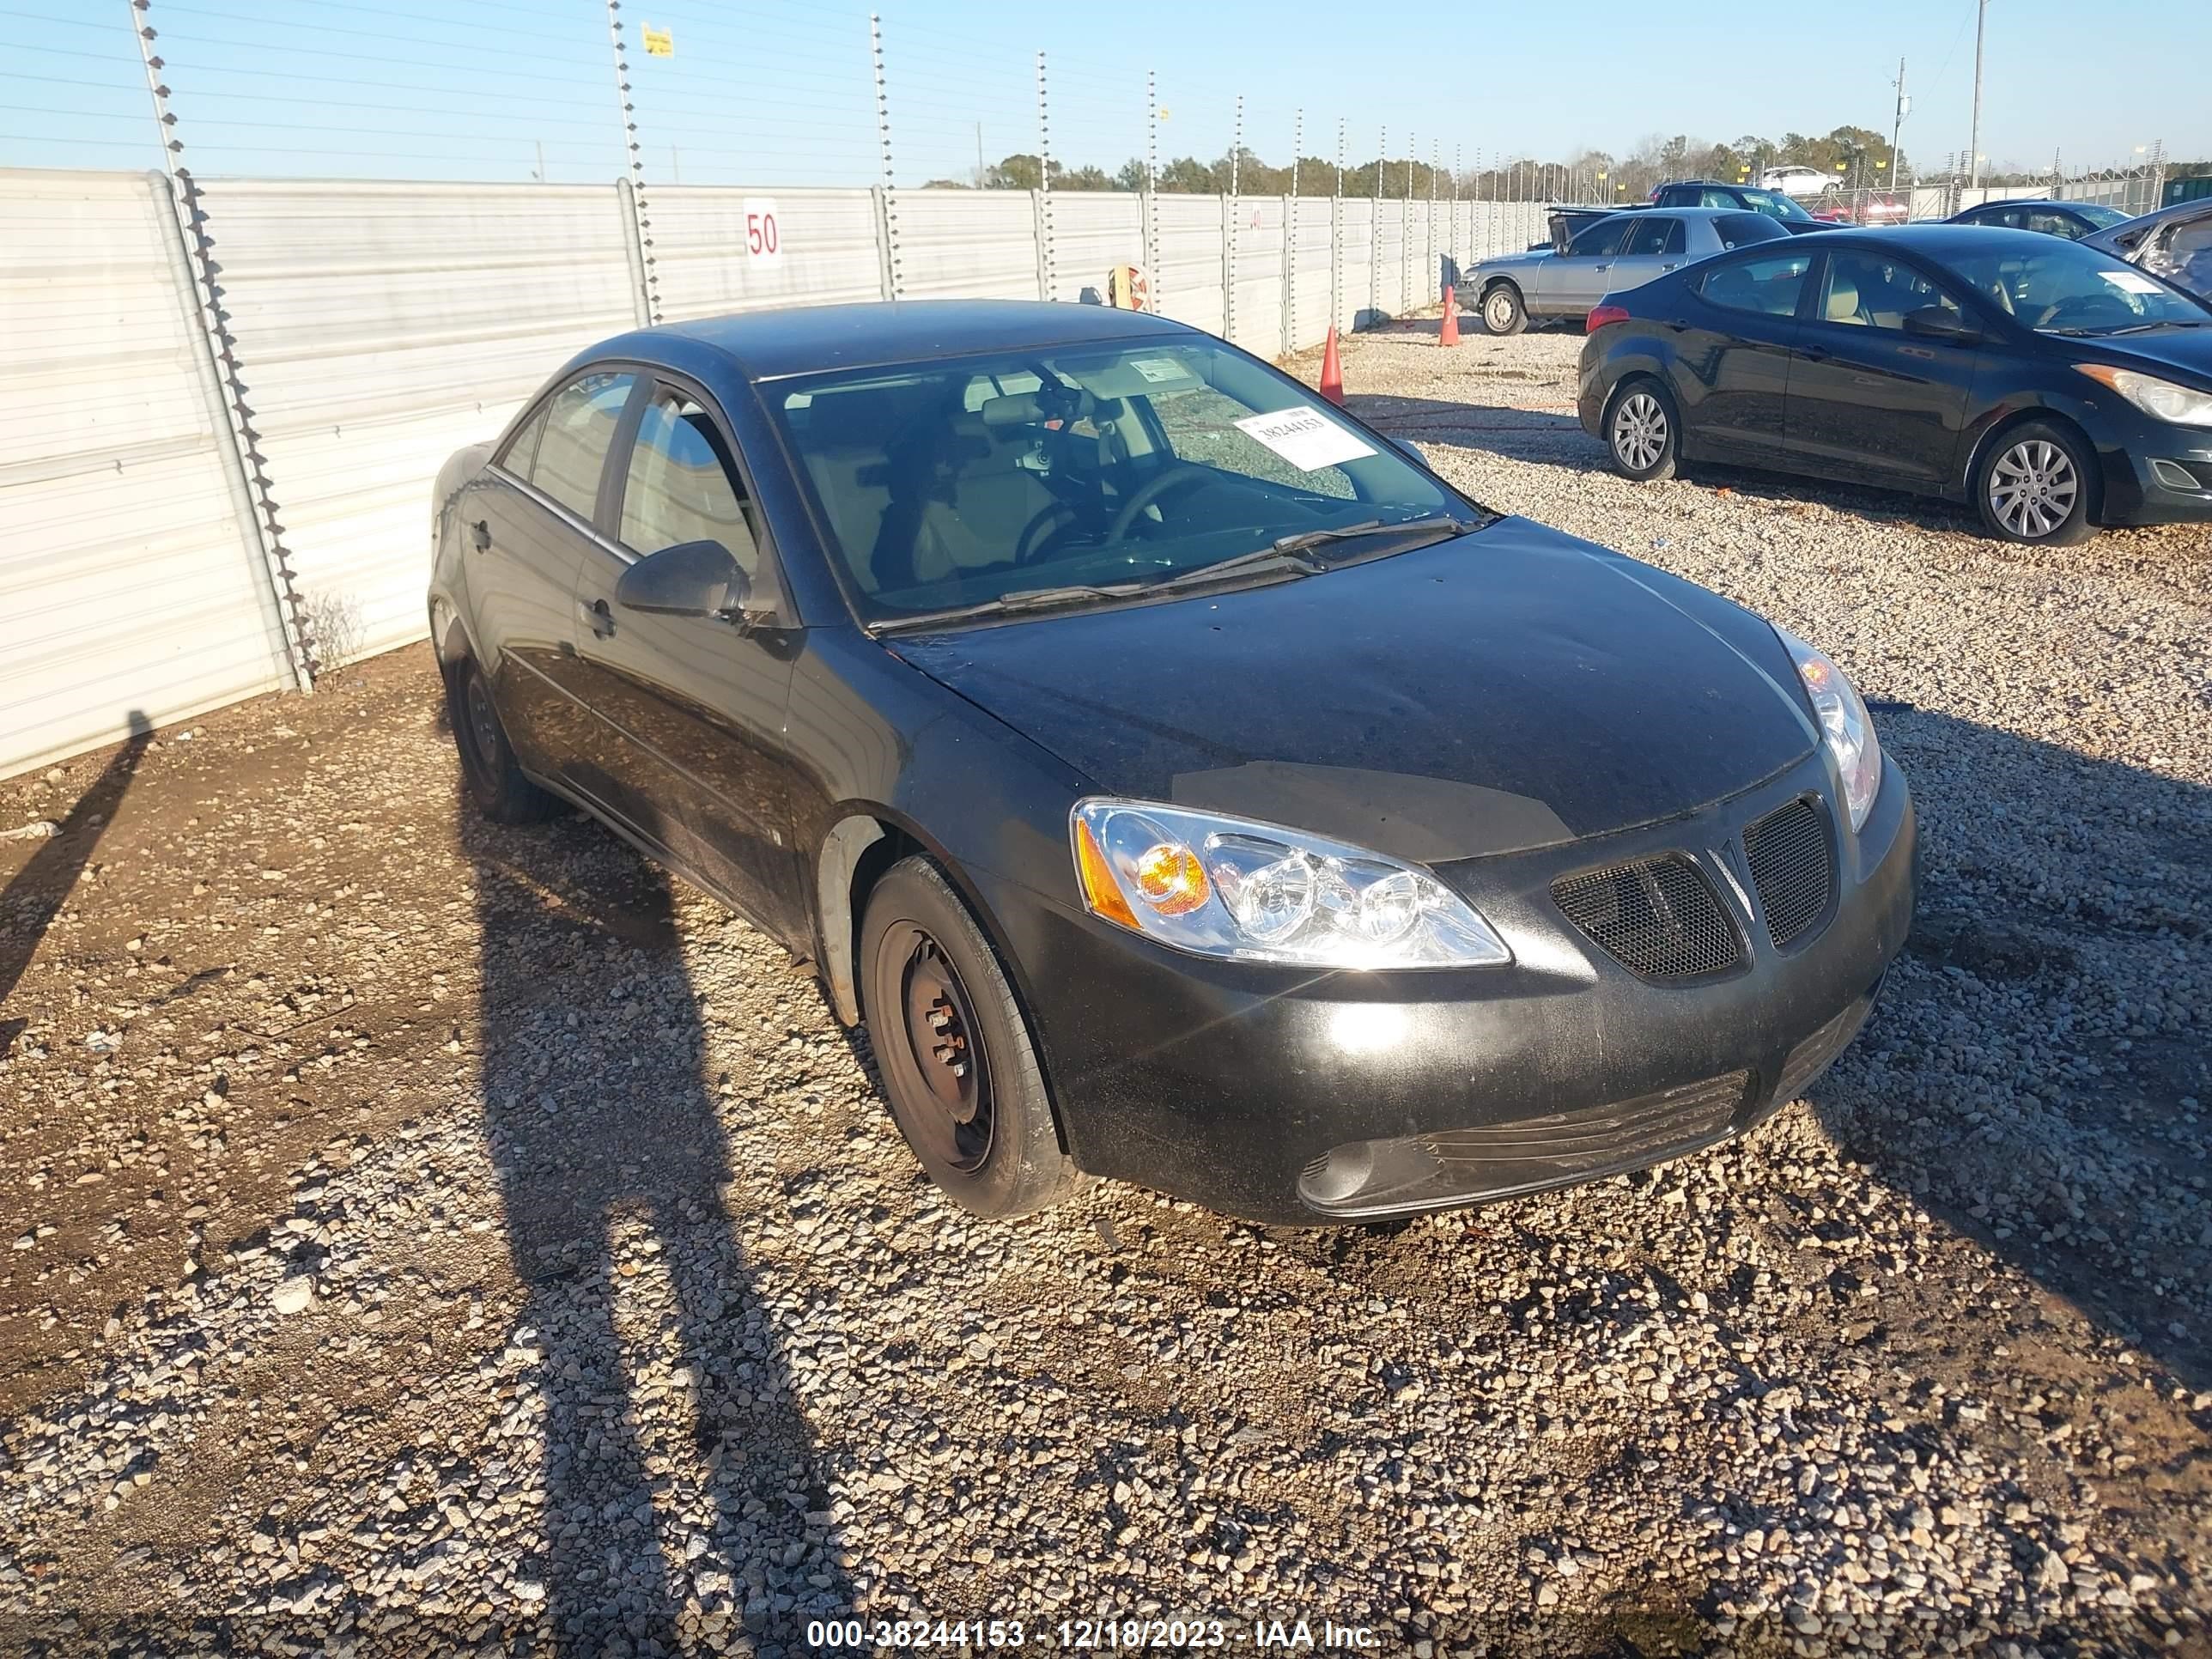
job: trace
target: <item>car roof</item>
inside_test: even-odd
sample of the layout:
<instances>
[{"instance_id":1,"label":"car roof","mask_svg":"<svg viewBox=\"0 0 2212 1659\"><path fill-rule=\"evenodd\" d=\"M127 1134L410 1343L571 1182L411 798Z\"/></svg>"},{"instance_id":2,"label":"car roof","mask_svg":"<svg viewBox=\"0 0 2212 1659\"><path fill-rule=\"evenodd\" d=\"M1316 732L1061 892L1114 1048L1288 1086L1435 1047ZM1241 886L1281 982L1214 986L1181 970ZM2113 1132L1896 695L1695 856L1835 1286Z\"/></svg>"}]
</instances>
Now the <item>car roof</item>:
<instances>
[{"instance_id":1,"label":"car roof","mask_svg":"<svg viewBox=\"0 0 2212 1659\"><path fill-rule=\"evenodd\" d=\"M1722 208L1640 204L1621 206L1604 214L1604 217L1619 216L1632 213L1645 216L1662 215L1690 220L1717 218L1721 216L1740 217L1748 214L1758 216L1754 210L1736 205Z\"/></svg>"},{"instance_id":2,"label":"car roof","mask_svg":"<svg viewBox=\"0 0 2212 1659\"><path fill-rule=\"evenodd\" d=\"M1818 238L1820 246L1861 244L1902 246L1936 257L1944 252L2014 246L2026 252L2048 252L2051 245L2071 246L2066 240L2018 228L1963 224L1945 221L1929 221L1892 226L1838 227Z\"/></svg>"},{"instance_id":3,"label":"car roof","mask_svg":"<svg viewBox=\"0 0 2212 1659\"><path fill-rule=\"evenodd\" d=\"M734 365L746 379L757 380L840 368L876 367L991 351L1050 347L1199 332L1156 314L1086 304L1013 301L950 300L884 301L775 308L687 320L632 331L597 345L579 360L626 356L696 374L713 366Z\"/></svg>"},{"instance_id":4,"label":"car roof","mask_svg":"<svg viewBox=\"0 0 2212 1659\"><path fill-rule=\"evenodd\" d=\"M2051 209L2072 209L2081 205L2056 198L2008 198L1983 202L1961 212L1969 212L1991 209L2028 207Z\"/></svg>"}]
</instances>

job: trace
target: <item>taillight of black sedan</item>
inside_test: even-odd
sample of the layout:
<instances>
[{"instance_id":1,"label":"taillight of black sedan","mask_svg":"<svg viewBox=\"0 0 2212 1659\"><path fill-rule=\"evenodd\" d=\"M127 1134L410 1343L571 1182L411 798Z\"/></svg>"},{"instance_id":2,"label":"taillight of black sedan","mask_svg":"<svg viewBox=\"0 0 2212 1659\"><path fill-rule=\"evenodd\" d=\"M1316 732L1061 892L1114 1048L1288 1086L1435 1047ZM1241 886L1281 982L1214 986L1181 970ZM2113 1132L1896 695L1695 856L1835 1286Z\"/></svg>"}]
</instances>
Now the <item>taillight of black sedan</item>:
<instances>
[{"instance_id":1,"label":"taillight of black sedan","mask_svg":"<svg viewBox=\"0 0 2212 1659\"><path fill-rule=\"evenodd\" d=\"M465 781L487 815L507 822L576 804L744 913L816 969L842 1018L866 1024L891 1115L930 1176L975 1211L1014 1216L1066 1196L1086 1174L1135 1181L1266 1222L1334 1222L1464 1204L1648 1164L1742 1130L1804 1089L1859 1030L1912 915L1915 832L1911 798L1839 666L1734 604L1617 554L1474 506L1399 449L1273 369L1210 337L1139 313L1051 305L936 304L775 312L630 333L574 359L496 441L456 455L440 480L430 612Z\"/></svg>"},{"instance_id":2,"label":"taillight of black sedan","mask_svg":"<svg viewBox=\"0 0 2212 1659\"><path fill-rule=\"evenodd\" d=\"M2051 545L2081 541L2101 526L2212 519L2212 307L2173 284L2092 247L2030 232L1952 224L1832 234L1723 254L1606 301L1591 313L1580 369L1579 416L1623 475L1639 481L1669 477L1680 461L1719 461L1933 495L1971 503L1993 536Z\"/></svg>"}]
</instances>

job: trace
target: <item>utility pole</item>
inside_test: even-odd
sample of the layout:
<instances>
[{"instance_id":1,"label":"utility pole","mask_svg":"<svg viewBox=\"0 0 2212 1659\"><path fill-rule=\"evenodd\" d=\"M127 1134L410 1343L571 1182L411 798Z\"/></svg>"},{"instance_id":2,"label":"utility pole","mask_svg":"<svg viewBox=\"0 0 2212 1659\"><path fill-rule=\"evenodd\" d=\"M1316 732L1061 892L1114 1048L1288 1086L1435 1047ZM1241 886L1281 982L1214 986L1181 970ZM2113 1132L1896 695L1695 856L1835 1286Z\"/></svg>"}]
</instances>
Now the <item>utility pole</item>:
<instances>
[{"instance_id":1,"label":"utility pole","mask_svg":"<svg viewBox=\"0 0 2212 1659\"><path fill-rule=\"evenodd\" d=\"M1047 94L1047 62L1045 51L1039 49L1036 57L1036 82L1038 112L1040 186L1037 198L1039 220L1038 231L1042 264L1043 299L1055 298L1056 283L1055 246L1051 179L1052 162Z\"/></svg>"},{"instance_id":2,"label":"utility pole","mask_svg":"<svg viewBox=\"0 0 2212 1659\"><path fill-rule=\"evenodd\" d=\"M1970 133L1969 187L1979 185L1982 155L1979 147L1987 0L1978 0L1978 10L1974 81Z\"/></svg>"},{"instance_id":3,"label":"utility pole","mask_svg":"<svg viewBox=\"0 0 2212 1659\"><path fill-rule=\"evenodd\" d=\"M976 166L975 176L975 187L979 190L984 187L986 174L982 128L982 124L979 121L975 124L976 152Z\"/></svg>"},{"instance_id":4,"label":"utility pole","mask_svg":"<svg viewBox=\"0 0 2212 1659\"><path fill-rule=\"evenodd\" d=\"M1889 161L1890 182L1893 188L1903 188L1903 177L1899 149L1902 121L1909 110L1909 98L1905 90L1905 59L1901 56L1896 85L1896 99L1893 131L1893 141Z\"/></svg>"},{"instance_id":5,"label":"utility pole","mask_svg":"<svg viewBox=\"0 0 2212 1659\"><path fill-rule=\"evenodd\" d=\"M1146 78L1146 106L1147 144L1144 204L1148 293L1151 307L1157 312L1161 302L1162 282L1158 246L1158 221L1157 151L1158 112L1156 70L1148 68Z\"/></svg>"}]
</instances>

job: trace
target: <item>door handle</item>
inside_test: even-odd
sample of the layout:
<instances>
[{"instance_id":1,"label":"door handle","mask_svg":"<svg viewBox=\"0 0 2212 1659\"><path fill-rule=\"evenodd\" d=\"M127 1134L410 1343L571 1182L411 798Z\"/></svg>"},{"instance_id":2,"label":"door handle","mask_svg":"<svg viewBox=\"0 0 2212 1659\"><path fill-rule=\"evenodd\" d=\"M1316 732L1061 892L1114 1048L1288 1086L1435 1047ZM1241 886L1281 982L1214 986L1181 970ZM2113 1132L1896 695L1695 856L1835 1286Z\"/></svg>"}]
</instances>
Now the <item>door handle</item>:
<instances>
[{"instance_id":1,"label":"door handle","mask_svg":"<svg viewBox=\"0 0 2212 1659\"><path fill-rule=\"evenodd\" d=\"M1661 267L1662 271L1670 271L1679 266L1680 261L1670 261L1662 264Z\"/></svg>"},{"instance_id":2,"label":"door handle","mask_svg":"<svg viewBox=\"0 0 2212 1659\"><path fill-rule=\"evenodd\" d=\"M1675 331L1685 331L1692 325L1687 319L1675 318L1668 319L1666 325Z\"/></svg>"},{"instance_id":3,"label":"door handle","mask_svg":"<svg viewBox=\"0 0 2212 1659\"><path fill-rule=\"evenodd\" d=\"M1595 271L1602 272L1611 269L1611 261L1597 264L1591 268Z\"/></svg>"},{"instance_id":4,"label":"door handle","mask_svg":"<svg viewBox=\"0 0 2212 1659\"><path fill-rule=\"evenodd\" d=\"M474 547L477 552L488 552L493 544L488 520L480 519L470 526Z\"/></svg>"},{"instance_id":5,"label":"door handle","mask_svg":"<svg viewBox=\"0 0 2212 1659\"><path fill-rule=\"evenodd\" d=\"M593 636L602 639L611 637L615 630L615 624L609 605L603 598L587 605L579 604L585 620L590 624Z\"/></svg>"},{"instance_id":6,"label":"door handle","mask_svg":"<svg viewBox=\"0 0 2212 1659\"><path fill-rule=\"evenodd\" d=\"M1828 362L1832 355L1830 351L1825 349L1815 346L1801 348L1801 354L1807 361L1817 363Z\"/></svg>"}]
</instances>

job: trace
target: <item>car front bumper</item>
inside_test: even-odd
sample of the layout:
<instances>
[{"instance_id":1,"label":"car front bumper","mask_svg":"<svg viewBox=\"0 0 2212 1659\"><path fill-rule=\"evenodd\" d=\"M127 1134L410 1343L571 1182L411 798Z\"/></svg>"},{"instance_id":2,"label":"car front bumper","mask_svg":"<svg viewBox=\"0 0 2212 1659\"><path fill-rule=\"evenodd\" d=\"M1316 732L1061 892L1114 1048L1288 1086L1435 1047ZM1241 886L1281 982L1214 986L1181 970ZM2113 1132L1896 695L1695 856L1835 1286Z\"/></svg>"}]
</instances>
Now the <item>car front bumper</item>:
<instances>
[{"instance_id":1,"label":"car front bumper","mask_svg":"<svg viewBox=\"0 0 2212 1659\"><path fill-rule=\"evenodd\" d=\"M1825 749L1771 780L1685 818L1525 854L1439 866L1436 873L1474 903L1515 949L1505 969L1321 974L1184 955L988 876L978 882L1013 951L1071 1154L1085 1170L1149 1186L1261 1223L1320 1224L1444 1208L1574 1182L1653 1163L1744 1130L1798 1093L1855 1035L1910 927L1917 883L1916 823L1906 782L1891 763L1868 824L1854 836L1838 811L1829 813L1834 883L1825 920L1779 950L1771 941L1744 854L1743 829L1797 799L1840 799ZM1571 924L1553 896L1553 881L1576 872L1666 854L1694 860L1736 929L1739 965L1696 982L1655 982L1636 975Z\"/></svg>"},{"instance_id":2,"label":"car front bumper","mask_svg":"<svg viewBox=\"0 0 2212 1659\"><path fill-rule=\"evenodd\" d=\"M2126 417L2112 421L2110 429L2099 432L2098 453L2103 475L2100 519L2107 525L2137 525L2212 520L2212 430L2184 428L2130 412Z\"/></svg>"}]
</instances>

